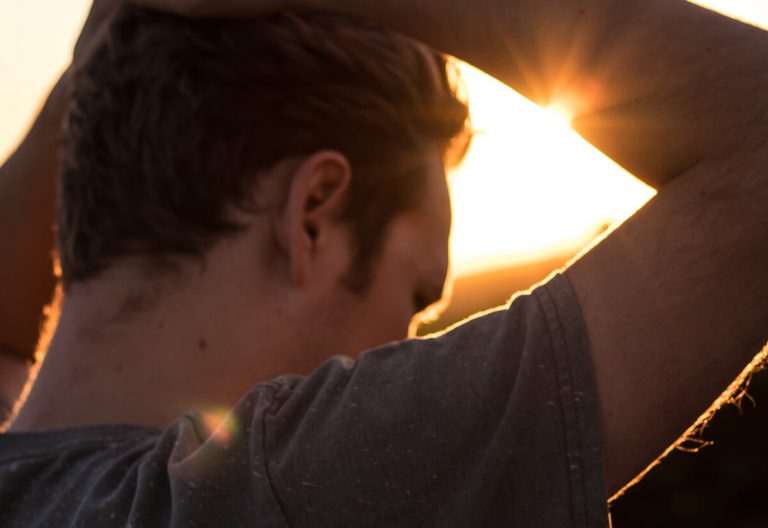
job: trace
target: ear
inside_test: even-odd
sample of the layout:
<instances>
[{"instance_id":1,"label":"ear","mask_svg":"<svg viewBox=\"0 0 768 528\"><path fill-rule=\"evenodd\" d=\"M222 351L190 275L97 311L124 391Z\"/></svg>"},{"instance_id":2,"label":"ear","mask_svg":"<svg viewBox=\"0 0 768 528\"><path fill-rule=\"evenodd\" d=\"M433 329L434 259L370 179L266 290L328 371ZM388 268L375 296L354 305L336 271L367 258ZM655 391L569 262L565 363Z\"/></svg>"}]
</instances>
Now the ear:
<instances>
[{"instance_id":1,"label":"ear","mask_svg":"<svg viewBox=\"0 0 768 528\"><path fill-rule=\"evenodd\" d=\"M281 219L284 244L288 254L291 280L298 285L303 285L325 273L336 273L338 267L347 265L346 257L349 247L346 232L339 220L344 211L352 176L350 164L345 156L335 151L319 151L306 159L295 171L289 189L285 208Z\"/></svg>"}]
</instances>

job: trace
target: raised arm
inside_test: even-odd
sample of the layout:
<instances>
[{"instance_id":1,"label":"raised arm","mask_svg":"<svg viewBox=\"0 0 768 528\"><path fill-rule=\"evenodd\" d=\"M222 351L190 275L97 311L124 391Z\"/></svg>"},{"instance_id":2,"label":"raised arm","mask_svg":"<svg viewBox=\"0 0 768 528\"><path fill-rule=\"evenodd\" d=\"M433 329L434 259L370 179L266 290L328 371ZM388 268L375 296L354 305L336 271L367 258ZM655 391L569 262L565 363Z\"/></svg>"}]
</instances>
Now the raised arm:
<instances>
[{"instance_id":1,"label":"raised arm","mask_svg":"<svg viewBox=\"0 0 768 528\"><path fill-rule=\"evenodd\" d=\"M28 134L16 150L0 168L0 241L0 287L2 291L0 306L0 351L27 359L31 359L37 337L42 308L51 299L54 283L52 259L58 138L67 99L68 78L66 74L56 85Z\"/></svg>"},{"instance_id":2,"label":"raised arm","mask_svg":"<svg viewBox=\"0 0 768 528\"><path fill-rule=\"evenodd\" d=\"M361 2L373 15L478 65L539 103L564 100L575 109L574 127L589 141L644 180L662 189L655 200L566 271L581 303L593 351L605 433L606 470L611 493L616 493L688 429L764 346L768 337L768 273L768 150L768 33L677 0L471 1L439 2L443 9L430 8L428 1L417 2L418 8L397 10L394 2Z\"/></svg>"},{"instance_id":3,"label":"raised arm","mask_svg":"<svg viewBox=\"0 0 768 528\"><path fill-rule=\"evenodd\" d=\"M55 283L52 257L54 244L53 233L58 163L57 152L62 121L68 104L72 73L69 69L55 85L25 138L0 168L0 279L0 401L5 409L11 406L25 380L26 368L24 363L32 359L38 338L44 307L51 299ZM92 9L76 49L75 60L82 60L92 46L105 19L114 7L114 0L98 0Z\"/></svg>"},{"instance_id":4,"label":"raised arm","mask_svg":"<svg viewBox=\"0 0 768 528\"><path fill-rule=\"evenodd\" d=\"M593 350L605 432L607 474L611 493L618 491L669 446L703 413L764 345L768 336L768 180L764 167L768 165L768 34L681 1L592 0L559 2L536 0L463 3L447 1L445 12L433 11L439 31L433 38L427 29L427 2L419 3L426 15L399 20L395 10L378 16L477 64L542 104L561 98L575 106L575 128L601 150L651 184L663 187L652 203L567 270L580 300Z\"/></svg>"}]
</instances>

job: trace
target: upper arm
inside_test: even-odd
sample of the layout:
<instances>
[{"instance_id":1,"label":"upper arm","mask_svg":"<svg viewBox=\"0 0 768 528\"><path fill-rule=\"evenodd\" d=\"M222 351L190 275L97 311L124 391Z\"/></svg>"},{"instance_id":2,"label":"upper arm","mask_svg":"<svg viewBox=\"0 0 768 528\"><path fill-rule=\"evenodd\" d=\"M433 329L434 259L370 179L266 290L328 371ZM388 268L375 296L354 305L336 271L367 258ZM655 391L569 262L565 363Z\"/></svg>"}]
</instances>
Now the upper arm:
<instances>
[{"instance_id":1,"label":"upper arm","mask_svg":"<svg viewBox=\"0 0 768 528\"><path fill-rule=\"evenodd\" d=\"M699 417L763 347L768 337L768 177L764 169L768 164L768 148L757 128L741 145L708 158L664 187L653 201L586 254L566 272L573 285L582 308L593 353L605 435L606 470L611 493L616 492L655 459Z\"/></svg>"}]
</instances>

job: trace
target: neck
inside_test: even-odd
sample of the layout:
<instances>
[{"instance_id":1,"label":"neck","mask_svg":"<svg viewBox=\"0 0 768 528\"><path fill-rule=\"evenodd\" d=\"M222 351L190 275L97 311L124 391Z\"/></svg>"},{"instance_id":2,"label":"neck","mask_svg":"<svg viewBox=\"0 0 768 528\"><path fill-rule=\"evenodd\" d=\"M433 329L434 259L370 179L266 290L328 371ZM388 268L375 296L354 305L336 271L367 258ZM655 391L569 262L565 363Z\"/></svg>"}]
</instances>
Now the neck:
<instances>
[{"instance_id":1,"label":"neck","mask_svg":"<svg viewBox=\"0 0 768 528\"><path fill-rule=\"evenodd\" d=\"M307 357L289 338L292 318L273 303L254 308L253 303L239 302L244 297L276 300L280 297L262 286L270 281L219 281L215 271L210 270L190 281L148 284L137 279L129 272L113 272L110 276L72 291L63 301L58 325L48 348L46 358L26 401L13 425L12 430L41 430L111 423L130 424L162 428L187 411L226 410L255 384L289 372L302 373L310 371L321 361L322 357ZM226 291L226 284L236 284L238 291Z\"/></svg>"}]
</instances>

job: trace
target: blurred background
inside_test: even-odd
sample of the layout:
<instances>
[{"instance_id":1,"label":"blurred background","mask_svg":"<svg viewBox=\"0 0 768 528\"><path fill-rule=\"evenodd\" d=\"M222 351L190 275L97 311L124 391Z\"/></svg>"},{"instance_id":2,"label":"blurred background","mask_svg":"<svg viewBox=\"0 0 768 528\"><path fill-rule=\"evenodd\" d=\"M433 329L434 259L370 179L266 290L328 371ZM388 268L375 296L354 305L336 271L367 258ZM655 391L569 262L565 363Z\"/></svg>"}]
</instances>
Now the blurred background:
<instances>
[{"instance_id":1,"label":"blurred background","mask_svg":"<svg viewBox=\"0 0 768 528\"><path fill-rule=\"evenodd\" d=\"M452 301L440 319L422 328L422 333L437 330L482 309L503 303L516 291L528 288L559 268L602 233L626 219L656 194L577 136L569 127L566 107L538 108L491 78L466 65L460 64L470 99L477 138L464 164L452 174L454 225L451 247L455 280ZM697 453L673 452L666 461L612 505L614 527L714 527L745 528L768 527L768 375L756 375L749 392L755 400L745 399L741 408L729 407L720 412L703 436L714 444ZM47 92L69 62L71 50L90 5L90 0L0 0L0 158L5 159L25 132ZM768 0L702 0L696 3L768 29Z\"/></svg>"}]
</instances>

